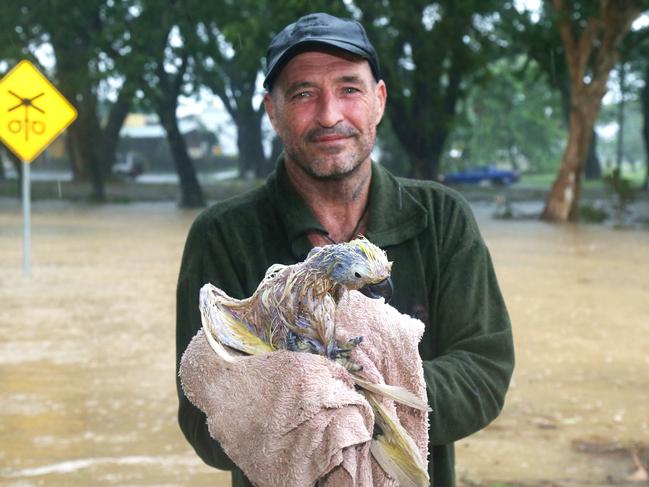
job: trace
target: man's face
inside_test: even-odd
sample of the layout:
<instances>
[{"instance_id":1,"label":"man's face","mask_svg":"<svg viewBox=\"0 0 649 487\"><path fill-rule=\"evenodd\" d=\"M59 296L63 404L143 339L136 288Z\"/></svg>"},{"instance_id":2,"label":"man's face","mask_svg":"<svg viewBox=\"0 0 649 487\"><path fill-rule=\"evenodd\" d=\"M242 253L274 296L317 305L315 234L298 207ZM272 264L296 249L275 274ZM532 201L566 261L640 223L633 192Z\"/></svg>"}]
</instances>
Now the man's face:
<instances>
[{"instance_id":1,"label":"man's face","mask_svg":"<svg viewBox=\"0 0 649 487\"><path fill-rule=\"evenodd\" d=\"M386 89L383 81L375 82L367 60L338 51L313 51L299 54L292 58L282 70L275 83L271 94L267 94L264 99L265 107L275 129L285 146L286 163L295 164L312 177L322 180L335 180L344 178L370 159L370 154L376 138L376 128L383 115L386 97Z\"/></svg>"}]
</instances>

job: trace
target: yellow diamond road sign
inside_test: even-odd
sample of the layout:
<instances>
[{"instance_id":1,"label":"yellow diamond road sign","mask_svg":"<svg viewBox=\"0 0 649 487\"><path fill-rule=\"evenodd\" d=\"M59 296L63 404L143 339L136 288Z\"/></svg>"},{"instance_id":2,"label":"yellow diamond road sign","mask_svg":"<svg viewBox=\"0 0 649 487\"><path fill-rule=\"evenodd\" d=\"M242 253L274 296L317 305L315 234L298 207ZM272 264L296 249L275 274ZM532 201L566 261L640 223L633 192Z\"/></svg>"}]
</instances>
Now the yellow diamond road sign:
<instances>
[{"instance_id":1,"label":"yellow diamond road sign","mask_svg":"<svg viewBox=\"0 0 649 487\"><path fill-rule=\"evenodd\" d=\"M0 80L0 140L24 162L31 162L76 119L77 113L75 109L41 73L31 62L23 60Z\"/></svg>"}]
</instances>

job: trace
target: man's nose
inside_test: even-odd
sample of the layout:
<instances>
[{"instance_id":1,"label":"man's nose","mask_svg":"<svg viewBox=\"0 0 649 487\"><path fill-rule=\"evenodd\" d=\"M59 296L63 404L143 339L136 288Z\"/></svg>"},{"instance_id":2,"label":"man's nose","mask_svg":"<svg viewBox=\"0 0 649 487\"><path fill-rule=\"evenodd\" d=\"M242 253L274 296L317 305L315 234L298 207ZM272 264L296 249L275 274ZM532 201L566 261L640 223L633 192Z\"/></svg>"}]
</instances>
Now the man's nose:
<instances>
[{"instance_id":1,"label":"man's nose","mask_svg":"<svg viewBox=\"0 0 649 487\"><path fill-rule=\"evenodd\" d=\"M328 91L324 91L321 95L319 102L318 113L318 123L324 127L333 127L343 119L340 101L335 95L334 93Z\"/></svg>"}]
</instances>

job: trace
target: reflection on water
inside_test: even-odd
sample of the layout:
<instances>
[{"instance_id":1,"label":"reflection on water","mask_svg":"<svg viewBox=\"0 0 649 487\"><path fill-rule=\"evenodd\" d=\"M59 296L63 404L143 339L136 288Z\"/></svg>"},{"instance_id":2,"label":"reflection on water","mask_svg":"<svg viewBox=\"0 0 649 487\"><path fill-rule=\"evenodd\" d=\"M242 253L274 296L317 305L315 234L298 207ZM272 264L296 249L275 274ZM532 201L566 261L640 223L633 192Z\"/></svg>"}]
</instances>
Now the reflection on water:
<instances>
[{"instance_id":1,"label":"reflection on water","mask_svg":"<svg viewBox=\"0 0 649 487\"><path fill-rule=\"evenodd\" d=\"M38 203L33 207L32 278L24 279L21 273L20 208L0 208L0 418L0 484L10 486L55 485L148 485L153 486L228 485L229 476L204 466L186 443L176 425L174 369L174 288L184 236L196 212L179 211L171 204L87 207ZM513 320L518 351L518 365L505 412L492 426L458 445L458 476L471 481L566 479L595 483L609 476L623 476L631 463L627 456L611 459L584 455L571 447L572 442L600 438L625 444L649 439L647 408L649 401L649 272L649 232L619 231L589 226L551 226L536 222L500 222L489 219L487 210L478 215L492 253Z\"/></svg>"}]
</instances>

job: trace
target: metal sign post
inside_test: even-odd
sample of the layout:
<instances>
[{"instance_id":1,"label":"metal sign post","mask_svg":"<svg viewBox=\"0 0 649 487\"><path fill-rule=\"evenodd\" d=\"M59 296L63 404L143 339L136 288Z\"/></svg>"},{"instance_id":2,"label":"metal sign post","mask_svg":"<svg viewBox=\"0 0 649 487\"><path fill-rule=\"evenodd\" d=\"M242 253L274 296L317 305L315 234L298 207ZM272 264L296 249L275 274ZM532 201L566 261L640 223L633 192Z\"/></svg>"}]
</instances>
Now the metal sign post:
<instances>
[{"instance_id":1,"label":"metal sign post","mask_svg":"<svg viewBox=\"0 0 649 487\"><path fill-rule=\"evenodd\" d=\"M77 118L76 110L31 62L23 60L5 75L0 81L0 140L22 160L22 199L24 224L23 235L23 269L26 276L30 276L31 224L30 163Z\"/></svg>"},{"instance_id":2,"label":"metal sign post","mask_svg":"<svg viewBox=\"0 0 649 487\"><path fill-rule=\"evenodd\" d=\"M30 189L31 185L30 178L30 164L22 160L22 195L23 217L23 272L24 276L31 276L30 267L31 239L31 200Z\"/></svg>"}]
</instances>

